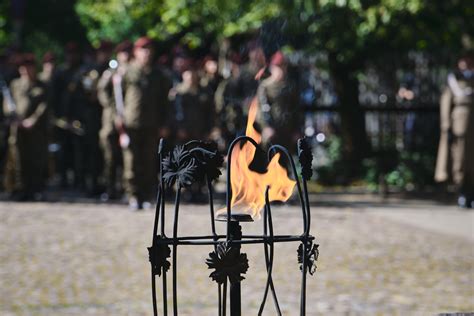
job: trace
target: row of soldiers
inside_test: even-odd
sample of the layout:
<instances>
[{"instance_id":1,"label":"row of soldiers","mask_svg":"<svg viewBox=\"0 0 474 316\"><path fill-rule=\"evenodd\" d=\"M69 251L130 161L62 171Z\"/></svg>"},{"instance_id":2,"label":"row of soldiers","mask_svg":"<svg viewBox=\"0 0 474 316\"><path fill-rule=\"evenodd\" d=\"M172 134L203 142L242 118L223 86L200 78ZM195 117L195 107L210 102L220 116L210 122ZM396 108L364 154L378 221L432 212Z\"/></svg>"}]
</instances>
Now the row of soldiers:
<instances>
[{"instance_id":1,"label":"row of soldiers","mask_svg":"<svg viewBox=\"0 0 474 316\"><path fill-rule=\"evenodd\" d=\"M248 62L242 65L239 54L228 54L224 61L209 57L197 63L178 51L170 65L165 58L155 58L155 45L150 38L141 37L134 44L126 40L115 47L104 41L98 49L93 63L83 64L78 44L71 43L66 46L64 67L56 69L54 55L46 54L43 59L43 71L37 75L34 55L24 54L17 60L19 77L3 88L5 117L9 120L9 139L4 178L5 188L14 199L25 200L36 198L43 190L48 175L58 174L61 186L73 185L92 194L101 194L104 199L119 198L123 187L133 210L146 207L152 198L156 181L156 155L157 141L161 136L175 143L183 143L192 139L208 139L216 141L222 150L236 136L245 132L246 117L251 100L257 95L261 105L255 126L264 135L264 141L288 145L298 137L298 91L286 73L286 57L279 51L272 57L268 67L261 47L251 46L248 53Z\"/></svg>"}]
</instances>

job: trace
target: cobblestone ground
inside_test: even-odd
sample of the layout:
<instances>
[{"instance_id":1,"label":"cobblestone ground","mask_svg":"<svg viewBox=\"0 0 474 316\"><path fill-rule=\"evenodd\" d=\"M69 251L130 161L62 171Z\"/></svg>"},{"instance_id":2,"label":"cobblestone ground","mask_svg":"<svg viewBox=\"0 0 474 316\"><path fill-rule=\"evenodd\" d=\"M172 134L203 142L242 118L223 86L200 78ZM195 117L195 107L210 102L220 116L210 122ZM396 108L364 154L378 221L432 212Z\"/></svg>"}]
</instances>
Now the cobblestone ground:
<instances>
[{"instance_id":1,"label":"cobblestone ground","mask_svg":"<svg viewBox=\"0 0 474 316\"><path fill-rule=\"evenodd\" d=\"M153 220L153 212L131 213L125 206L112 205L50 203L14 204L0 203L0 315L151 315L150 274L146 247L150 245ZM376 315L399 314L433 315L441 312L474 311L474 251L472 240L435 233L392 221L363 209L313 207L313 233L321 247L317 273L308 279L308 315ZM209 246L179 248L179 315L216 315L216 285L210 281L204 261L211 250ZM274 281L284 315L298 315L300 277L296 256L297 244L286 243L276 246ZM243 315L256 315L263 292L265 277L261 246L243 246L250 260L250 268L242 284L243 298ZM207 208L203 206L182 206L180 234L208 233L210 225ZM284 234L291 233L298 234L301 230L300 210L294 207L279 208L274 207L275 233ZM259 222L244 224L244 232L257 233L263 224ZM271 298L268 302L266 315L276 315ZM216 226L223 232L223 223Z\"/></svg>"}]
</instances>

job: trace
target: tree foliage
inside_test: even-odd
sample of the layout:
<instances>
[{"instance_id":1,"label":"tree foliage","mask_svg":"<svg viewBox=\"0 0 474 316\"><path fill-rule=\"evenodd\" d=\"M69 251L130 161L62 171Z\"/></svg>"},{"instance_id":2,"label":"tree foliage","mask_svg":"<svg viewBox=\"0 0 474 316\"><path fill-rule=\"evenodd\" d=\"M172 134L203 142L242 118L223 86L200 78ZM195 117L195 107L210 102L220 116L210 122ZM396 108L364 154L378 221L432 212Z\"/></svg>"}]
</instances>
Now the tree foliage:
<instances>
[{"instance_id":1,"label":"tree foliage","mask_svg":"<svg viewBox=\"0 0 474 316\"><path fill-rule=\"evenodd\" d=\"M362 54L372 57L381 51L394 50L447 48L460 49L462 35L474 34L474 5L468 1L454 0L300 0L293 1L279 0L228 1L222 0L157 0L153 1L135 0L79 0L76 9L88 31L88 38L94 42L104 37L116 40L126 37L135 37L146 32L149 36L163 40L183 31L182 41L194 47L201 44L202 39L212 34L216 37L227 37L256 30L269 21L280 21L281 29L272 31L284 33L293 45L310 50L321 50L331 53L337 53L340 62L348 62Z\"/></svg>"},{"instance_id":2,"label":"tree foliage","mask_svg":"<svg viewBox=\"0 0 474 316\"><path fill-rule=\"evenodd\" d=\"M48 50L55 50L59 53L62 45L69 41L73 40L83 44L87 44L84 27L80 23L75 10L75 4L76 0L69 1L49 0L38 0L32 1L20 0L0 1L0 51L14 45L17 49L32 51L39 55Z\"/></svg>"}]
</instances>

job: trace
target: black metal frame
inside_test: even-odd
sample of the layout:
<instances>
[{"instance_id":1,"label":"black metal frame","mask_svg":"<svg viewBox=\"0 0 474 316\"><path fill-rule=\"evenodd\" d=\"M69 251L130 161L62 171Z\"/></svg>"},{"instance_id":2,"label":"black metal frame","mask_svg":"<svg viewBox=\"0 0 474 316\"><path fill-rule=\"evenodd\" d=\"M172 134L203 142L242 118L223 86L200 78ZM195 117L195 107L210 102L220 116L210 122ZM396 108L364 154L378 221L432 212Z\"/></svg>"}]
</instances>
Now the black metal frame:
<instances>
[{"instance_id":1,"label":"black metal frame","mask_svg":"<svg viewBox=\"0 0 474 316\"><path fill-rule=\"evenodd\" d=\"M288 160L295 179L302 210L303 224L303 233L299 235L274 235L271 207L269 199L269 185L265 192L265 203L263 215L263 235L248 235L242 234L240 222L253 220L250 216L232 214L231 209L232 190L231 185L231 160L233 148L241 142L249 142L259 150L259 146L251 137L242 136L235 139L231 144L228 151L227 180L227 194L226 199L227 213L215 219L214 212L212 178L208 172L201 172L207 183L209 198L211 230L212 234L207 236L178 236L178 221L181 191L185 182L176 180L176 195L173 230L172 238L165 236L165 205L164 201L166 187L164 178L163 157L163 140L160 140L158 153L160 164L160 184L158 189L156 209L153 232L152 246L148 248L151 265L152 298L154 315L158 315L157 309L156 286L156 275L162 276L163 314L168 315L167 297L167 273L171 265L167 259L172 254L172 289L173 315L178 315L177 289L177 249L179 245L214 245L214 251L210 253L206 263L210 269L214 269L210 277L218 283L218 316L226 316L227 285L230 281L230 316L241 315L241 302L240 283L249 266L246 254L239 252L242 244L263 244L267 276L267 280L263 297L258 314L261 315L264 310L269 290L271 292L276 310L280 316L281 312L272 277L272 272L274 257L274 244L281 242L301 242L297 252L297 258L302 275L300 305L300 315L306 315L306 279L308 271L312 275L316 268L315 262L318 256L318 245L312 243L315 238L310 235L311 216L306 182L312 175L311 169L312 153L305 139L299 139L298 144L298 155L302 170L301 175L303 187L298 176L296 165L292 157L285 147L277 145L270 147L267 157L268 162L276 152L282 153ZM215 220L226 222L227 228L226 235L217 235L215 227ZM204 150L209 156L218 155L217 150L213 151L200 147L201 142L192 141L181 148L191 145ZM203 167L192 165L192 159L187 161L183 173ZM161 222L161 228L158 234L158 227ZM220 166L210 166L216 168Z\"/></svg>"}]
</instances>

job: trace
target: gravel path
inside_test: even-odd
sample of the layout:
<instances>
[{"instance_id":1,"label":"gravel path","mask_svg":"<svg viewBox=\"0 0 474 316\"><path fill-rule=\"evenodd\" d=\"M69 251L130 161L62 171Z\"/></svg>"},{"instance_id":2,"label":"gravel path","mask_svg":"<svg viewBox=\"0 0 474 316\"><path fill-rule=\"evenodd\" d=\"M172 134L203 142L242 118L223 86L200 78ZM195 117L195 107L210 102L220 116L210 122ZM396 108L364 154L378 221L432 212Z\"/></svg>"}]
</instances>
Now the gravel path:
<instances>
[{"instance_id":1,"label":"gravel path","mask_svg":"<svg viewBox=\"0 0 474 316\"><path fill-rule=\"evenodd\" d=\"M0 202L0 316L17 315L152 315L147 248L151 243L153 216L151 211L132 213L125 206L117 205L50 203L29 203L13 204ZM376 212L363 208L314 207L312 232L320 245L320 258L316 274L308 279L308 315L373 315L400 314L432 315L443 312L461 312L474 311L474 240L411 225L379 214L382 210L380 205ZM179 308L180 315L216 315L216 286L208 277L209 273L204 262L211 249L210 245L178 248ZM296 256L297 244L286 243L277 245L273 279L284 315L298 315L300 276ZM243 315L256 315L263 292L265 277L262 246L244 246L243 251L249 255L250 268L242 284L243 298ZM207 207L188 205L181 208L180 234L207 234L210 229ZM300 209L293 207L274 207L275 234L301 233ZM243 225L244 233L259 233L263 224L259 221ZM271 298L267 303L267 315L275 315ZM218 229L223 233L224 224L216 223Z\"/></svg>"}]
</instances>

